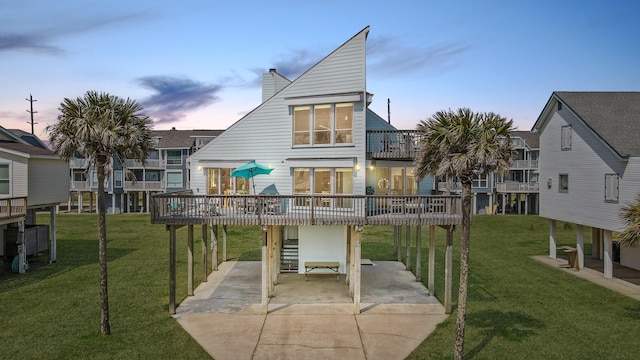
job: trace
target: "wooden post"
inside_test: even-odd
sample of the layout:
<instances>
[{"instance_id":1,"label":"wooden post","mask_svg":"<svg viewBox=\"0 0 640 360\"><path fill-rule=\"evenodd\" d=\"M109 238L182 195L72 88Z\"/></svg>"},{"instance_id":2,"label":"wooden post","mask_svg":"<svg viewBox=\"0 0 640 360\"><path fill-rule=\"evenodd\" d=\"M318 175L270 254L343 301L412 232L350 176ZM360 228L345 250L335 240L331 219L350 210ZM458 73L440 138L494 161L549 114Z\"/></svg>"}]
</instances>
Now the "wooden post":
<instances>
[{"instance_id":1,"label":"wooden post","mask_svg":"<svg viewBox=\"0 0 640 360\"><path fill-rule=\"evenodd\" d=\"M576 244L577 256L578 266L581 270L584 266L584 244L583 225L577 223L576 228Z\"/></svg>"},{"instance_id":2,"label":"wooden post","mask_svg":"<svg viewBox=\"0 0 640 360\"><path fill-rule=\"evenodd\" d=\"M212 271L218 271L218 243L217 234L215 230L216 226L212 224L211 231L211 239L212 261Z\"/></svg>"},{"instance_id":3,"label":"wooden post","mask_svg":"<svg viewBox=\"0 0 640 360\"><path fill-rule=\"evenodd\" d=\"M428 290L431 295L435 295L435 225L429 225L429 243L428 266Z\"/></svg>"},{"instance_id":4,"label":"wooden post","mask_svg":"<svg viewBox=\"0 0 640 360\"><path fill-rule=\"evenodd\" d=\"M268 243L268 233L266 230L266 226L263 226L262 231L262 235L263 239L262 244L262 266L261 307L261 313L265 316L268 312L269 287L268 282L269 276L267 247Z\"/></svg>"},{"instance_id":5,"label":"wooden post","mask_svg":"<svg viewBox=\"0 0 640 360\"><path fill-rule=\"evenodd\" d=\"M450 314L452 310L452 262L453 264L452 256L453 234L453 228L451 225L447 230L446 248L445 261L445 303L444 305L445 309L445 313Z\"/></svg>"},{"instance_id":6,"label":"wooden post","mask_svg":"<svg viewBox=\"0 0 640 360\"><path fill-rule=\"evenodd\" d=\"M411 236L410 232L411 233L410 229L411 229L410 225L406 225L405 229L406 233L406 270L409 271L411 270L411 261L410 263L411 255L411 242L410 244Z\"/></svg>"},{"instance_id":7,"label":"wooden post","mask_svg":"<svg viewBox=\"0 0 640 360\"><path fill-rule=\"evenodd\" d=\"M208 267L208 257L207 234L208 228L207 224L203 224L202 227L202 281L207 283L208 279L207 269Z\"/></svg>"},{"instance_id":8,"label":"wooden post","mask_svg":"<svg viewBox=\"0 0 640 360\"><path fill-rule=\"evenodd\" d=\"M415 269L416 281L421 281L421 225L417 225L416 232L416 262Z\"/></svg>"},{"instance_id":9,"label":"wooden post","mask_svg":"<svg viewBox=\"0 0 640 360\"><path fill-rule=\"evenodd\" d=\"M604 256L603 254L604 266L603 272L604 274L604 278L609 279L613 278L613 263L612 258L613 254L612 239L612 231L608 230L604 230Z\"/></svg>"},{"instance_id":10,"label":"wooden post","mask_svg":"<svg viewBox=\"0 0 640 360\"><path fill-rule=\"evenodd\" d=\"M223 236L223 246L222 257L222 261L225 262L227 261L227 226L226 224L222 226Z\"/></svg>"},{"instance_id":11,"label":"wooden post","mask_svg":"<svg viewBox=\"0 0 640 360\"><path fill-rule=\"evenodd\" d=\"M187 261L187 269L188 273L187 282L187 296L194 296L194 250L193 252L194 244L194 225L188 225L188 237L187 242L188 246Z\"/></svg>"},{"instance_id":12,"label":"wooden post","mask_svg":"<svg viewBox=\"0 0 640 360\"><path fill-rule=\"evenodd\" d=\"M361 238L362 226L356 226L355 231L354 264L354 296L353 294L354 302L354 314L360 314L360 301L361 279Z\"/></svg>"},{"instance_id":13,"label":"wooden post","mask_svg":"<svg viewBox=\"0 0 640 360\"><path fill-rule=\"evenodd\" d=\"M52 207L50 211L50 230L49 228L50 244L49 261L53 263L57 261L57 236L56 221L57 217L56 214L55 207Z\"/></svg>"},{"instance_id":14,"label":"wooden post","mask_svg":"<svg viewBox=\"0 0 640 360\"><path fill-rule=\"evenodd\" d=\"M356 236L354 234L355 230L353 226L348 227L349 254L349 265L350 269L349 274L349 296L354 297L354 288L356 280L355 279L355 240Z\"/></svg>"},{"instance_id":15,"label":"wooden post","mask_svg":"<svg viewBox=\"0 0 640 360\"><path fill-rule=\"evenodd\" d=\"M169 228L169 314L175 314L176 304L176 227L172 225Z\"/></svg>"},{"instance_id":16,"label":"wooden post","mask_svg":"<svg viewBox=\"0 0 640 360\"><path fill-rule=\"evenodd\" d=\"M393 246L394 252L397 256L399 250L398 249L398 238L399 240L398 232L398 228L395 224L393 228L394 232L394 241Z\"/></svg>"},{"instance_id":17,"label":"wooden post","mask_svg":"<svg viewBox=\"0 0 640 360\"><path fill-rule=\"evenodd\" d=\"M351 271L351 265L352 263L351 258L352 254L351 245L351 232L352 226L347 226L347 238L346 257L345 262L346 260L345 273L345 283L350 286L349 287L349 294L351 295L350 279Z\"/></svg>"},{"instance_id":18,"label":"wooden post","mask_svg":"<svg viewBox=\"0 0 640 360\"><path fill-rule=\"evenodd\" d=\"M556 241L556 221L550 218L549 223L549 258L554 259L556 258L556 250L557 246Z\"/></svg>"},{"instance_id":19,"label":"wooden post","mask_svg":"<svg viewBox=\"0 0 640 360\"><path fill-rule=\"evenodd\" d=\"M402 247L402 243L401 239L402 235L402 227L397 225L393 227L396 227L397 229L397 246L396 250L397 256L397 261L400 262L402 261L401 253Z\"/></svg>"}]
</instances>

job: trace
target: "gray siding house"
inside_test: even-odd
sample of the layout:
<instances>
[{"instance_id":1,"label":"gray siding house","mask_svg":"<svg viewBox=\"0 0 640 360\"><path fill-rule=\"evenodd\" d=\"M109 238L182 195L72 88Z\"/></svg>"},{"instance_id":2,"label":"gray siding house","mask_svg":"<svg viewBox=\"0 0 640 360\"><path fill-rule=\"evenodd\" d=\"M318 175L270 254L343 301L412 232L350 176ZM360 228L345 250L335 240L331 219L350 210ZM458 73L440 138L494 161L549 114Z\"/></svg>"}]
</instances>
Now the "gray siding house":
<instances>
[{"instance_id":1,"label":"gray siding house","mask_svg":"<svg viewBox=\"0 0 640 360\"><path fill-rule=\"evenodd\" d=\"M640 190L640 92L553 92L533 128L540 136L540 216L550 219L550 256L555 259L556 253L555 230L557 220L576 224L576 245L579 267L584 265L583 240L583 226L592 227L593 256L604 261L604 277L612 277L612 261L618 261L625 266L640 270L640 249L613 247L614 235L625 227L620 217L620 209L626 202L630 202Z\"/></svg>"},{"instance_id":2,"label":"gray siding house","mask_svg":"<svg viewBox=\"0 0 640 360\"><path fill-rule=\"evenodd\" d=\"M56 261L56 209L58 204L66 199L69 190L68 173L68 163L54 154L34 135L18 130L8 130L0 126L0 263L9 264L16 256L19 271L24 273L27 263L27 256L39 254L49 254L49 261ZM51 219L49 225L36 225L36 211L49 210Z\"/></svg>"}]
</instances>

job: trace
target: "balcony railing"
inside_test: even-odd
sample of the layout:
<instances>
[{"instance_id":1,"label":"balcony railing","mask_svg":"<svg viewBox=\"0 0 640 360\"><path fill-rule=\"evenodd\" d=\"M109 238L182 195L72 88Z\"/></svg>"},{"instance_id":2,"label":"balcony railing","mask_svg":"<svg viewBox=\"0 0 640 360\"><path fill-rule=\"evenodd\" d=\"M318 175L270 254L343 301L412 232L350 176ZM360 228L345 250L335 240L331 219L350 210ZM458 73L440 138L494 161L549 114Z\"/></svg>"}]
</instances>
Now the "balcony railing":
<instances>
[{"instance_id":1,"label":"balcony railing","mask_svg":"<svg viewBox=\"0 0 640 360\"><path fill-rule=\"evenodd\" d=\"M130 190L154 190L161 191L165 190L165 185L163 181L125 181L123 188L125 191Z\"/></svg>"},{"instance_id":2,"label":"balcony railing","mask_svg":"<svg viewBox=\"0 0 640 360\"><path fill-rule=\"evenodd\" d=\"M371 130L366 132L367 157L371 159L391 159L410 160L414 159L417 154L421 137L421 132L414 130L382 131L383 130Z\"/></svg>"},{"instance_id":3,"label":"balcony railing","mask_svg":"<svg viewBox=\"0 0 640 360\"><path fill-rule=\"evenodd\" d=\"M538 160L515 160L511 167L511 169L537 169L538 167Z\"/></svg>"},{"instance_id":4,"label":"balcony railing","mask_svg":"<svg viewBox=\"0 0 640 360\"><path fill-rule=\"evenodd\" d=\"M431 225L455 225L461 222L460 196L403 196L387 195L383 196L345 195L243 195L192 195L183 192L179 193L158 194L152 197L151 206L151 222L158 224L180 225L195 224L230 225L416 225L420 224Z\"/></svg>"},{"instance_id":5,"label":"balcony railing","mask_svg":"<svg viewBox=\"0 0 640 360\"><path fill-rule=\"evenodd\" d=\"M130 159L125 159L125 165L129 168L164 168L165 164L164 160L154 159L147 159L145 164L138 160Z\"/></svg>"},{"instance_id":6,"label":"balcony railing","mask_svg":"<svg viewBox=\"0 0 640 360\"><path fill-rule=\"evenodd\" d=\"M77 191L87 191L91 190L91 185L89 181L71 181L70 184L70 190Z\"/></svg>"},{"instance_id":7,"label":"balcony railing","mask_svg":"<svg viewBox=\"0 0 640 360\"><path fill-rule=\"evenodd\" d=\"M496 184L496 188L497 192L539 192L539 183L537 182L520 183L520 182L500 182Z\"/></svg>"},{"instance_id":8,"label":"balcony railing","mask_svg":"<svg viewBox=\"0 0 640 360\"><path fill-rule=\"evenodd\" d=\"M88 167L89 163L90 162L86 159L82 158L73 158L69 159L69 167L72 169L85 169Z\"/></svg>"},{"instance_id":9,"label":"balcony railing","mask_svg":"<svg viewBox=\"0 0 640 360\"><path fill-rule=\"evenodd\" d=\"M27 197L18 197L16 198L6 198L0 199L0 219L10 219L25 216L27 209Z\"/></svg>"}]
</instances>

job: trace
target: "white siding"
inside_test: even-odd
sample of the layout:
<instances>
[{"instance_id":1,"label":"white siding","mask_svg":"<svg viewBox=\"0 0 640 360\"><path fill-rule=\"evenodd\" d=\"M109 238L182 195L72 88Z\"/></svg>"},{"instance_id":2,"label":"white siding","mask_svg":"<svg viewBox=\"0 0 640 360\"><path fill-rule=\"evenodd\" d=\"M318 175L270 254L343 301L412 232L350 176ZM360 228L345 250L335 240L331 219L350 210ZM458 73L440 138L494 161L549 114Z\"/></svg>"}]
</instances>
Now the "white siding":
<instances>
[{"instance_id":1,"label":"white siding","mask_svg":"<svg viewBox=\"0 0 640 360\"><path fill-rule=\"evenodd\" d=\"M604 191L605 173L616 173L620 174L622 184L625 171L626 161L619 159L611 149L607 146L572 113L566 109L551 113L550 118L541 131L540 138L540 215L544 217L564 221L616 231L620 230L622 226L619 216L620 203L609 203L604 201ZM561 128L566 125L572 125L572 142L570 150L561 150ZM568 193L562 193L558 191L560 173L568 175ZM552 186L549 190L547 186L547 179L551 179Z\"/></svg>"},{"instance_id":2,"label":"white siding","mask_svg":"<svg viewBox=\"0 0 640 360\"><path fill-rule=\"evenodd\" d=\"M68 200L69 188L69 170L68 163L62 160L56 159L29 159L29 191L27 204L31 207L35 205L40 205L64 202Z\"/></svg>"},{"instance_id":3,"label":"white siding","mask_svg":"<svg viewBox=\"0 0 640 360\"><path fill-rule=\"evenodd\" d=\"M27 162L27 158L7 153L0 153L0 163L5 164L9 164L11 179L11 195L0 195L3 197L22 197L27 196L28 189L27 172L28 174Z\"/></svg>"},{"instance_id":4,"label":"white siding","mask_svg":"<svg viewBox=\"0 0 640 360\"><path fill-rule=\"evenodd\" d=\"M330 262L335 261L340 262L339 273L345 273L346 265L346 253L347 245L346 241L347 235L347 226L299 226L299 273L303 274L305 270L304 263L310 261Z\"/></svg>"},{"instance_id":5,"label":"white siding","mask_svg":"<svg viewBox=\"0 0 640 360\"><path fill-rule=\"evenodd\" d=\"M360 167L354 179L354 194L364 194L365 154L365 136L366 112L361 105L356 104L354 114L354 144L350 146L292 149L292 118L284 101L285 97L292 97L355 92L365 92L365 44L366 32L362 32L339 48L301 76L283 90L236 123L226 131L189 158L192 173L191 178L191 189L200 194L205 193L205 172L197 167L207 168L206 160L252 160L265 165L271 165L274 169L270 175L261 175L254 178L257 192L274 182L281 194L292 194L292 184L290 167L284 159L291 158L340 158L355 157Z\"/></svg>"},{"instance_id":6,"label":"white siding","mask_svg":"<svg viewBox=\"0 0 640 360\"><path fill-rule=\"evenodd\" d=\"M624 266L640 270L640 248L636 248L622 247L620 250L620 264Z\"/></svg>"}]
</instances>

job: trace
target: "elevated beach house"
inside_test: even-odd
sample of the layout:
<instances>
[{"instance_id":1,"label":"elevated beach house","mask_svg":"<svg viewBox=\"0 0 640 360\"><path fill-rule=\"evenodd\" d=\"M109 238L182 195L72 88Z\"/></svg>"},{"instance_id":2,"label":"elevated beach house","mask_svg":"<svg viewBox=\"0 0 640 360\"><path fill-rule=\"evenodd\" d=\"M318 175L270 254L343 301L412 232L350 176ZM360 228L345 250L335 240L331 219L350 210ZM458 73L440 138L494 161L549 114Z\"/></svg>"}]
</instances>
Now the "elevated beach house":
<instances>
[{"instance_id":1,"label":"elevated beach house","mask_svg":"<svg viewBox=\"0 0 640 360\"><path fill-rule=\"evenodd\" d=\"M550 219L550 234L549 253L552 258L556 258L556 223L560 221L576 224L576 234L577 268L584 266L583 235L584 226L592 227L592 256L604 260L604 277L612 278L614 261L631 268L640 269L640 248L619 248L614 241L615 233L621 231L625 226L620 216L620 209L624 204L633 200L640 190L640 92L553 92L532 129L540 134L539 192L540 200L540 216Z\"/></svg>"},{"instance_id":2,"label":"elevated beach house","mask_svg":"<svg viewBox=\"0 0 640 360\"><path fill-rule=\"evenodd\" d=\"M50 261L56 261L56 205L66 200L69 191L68 172L68 163L54 154L34 135L18 130L9 130L0 126L0 261L7 266L11 265L16 271L25 272L27 264L27 256L39 254L48 254ZM36 211L50 211L50 225L36 225Z\"/></svg>"},{"instance_id":3,"label":"elevated beach house","mask_svg":"<svg viewBox=\"0 0 640 360\"><path fill-rule=\"evenodd\" d=\"M373 96L366 88L366 41L369 31L368 26L332 52L292 82L273 69L263 74L262 103L188 158L190 194L178 193L155 196L151 222L166 224L175 243L175 228L185 225L260 225L263 231L263 278L262 303L265 310L270 294L280 272L332 271L338 274L345 274L355 306L359 313L360 279L360 236L363 226L385 225L406 226L443 226L451 231L461 221L458 196L432 196L433 183L421 186L413 176L413 160L420 135L412 130L398 130L368 108ZM252 161L273 170L268 174L257 175L249 179L232 176L233 170Z\"/></svg>"}]
</instances>

